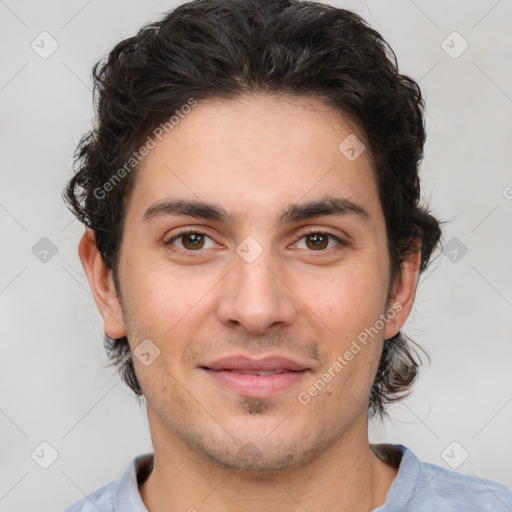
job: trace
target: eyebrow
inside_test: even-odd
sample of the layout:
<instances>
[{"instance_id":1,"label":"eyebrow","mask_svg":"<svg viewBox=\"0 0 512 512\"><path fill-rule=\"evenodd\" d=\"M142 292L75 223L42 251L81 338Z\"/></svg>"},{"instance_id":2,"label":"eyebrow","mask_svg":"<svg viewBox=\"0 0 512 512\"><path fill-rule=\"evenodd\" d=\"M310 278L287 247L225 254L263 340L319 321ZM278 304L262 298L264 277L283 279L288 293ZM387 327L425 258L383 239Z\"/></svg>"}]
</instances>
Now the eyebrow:
<instances>
[{"instance_id":1,"label":"eyebrow","mask_svg":"<svg viewBox=\"0 0 512 512\"><path fill-rule=\"evenodd\" d=\"M291 204L282 211L277 224L297 222L321 216L338 216L353 215L365 221L370 221L370 215L362 206L346 198L335 198L325 197L320 199L303 203ZM202 219L213 220L225 223L234 223L235 216L229 213L223 207L201 201L180 199L160 201L153 204L144 213L142 221L146 222L156 217L165 216L182 215Z\"/></svg>"}]
</instances>

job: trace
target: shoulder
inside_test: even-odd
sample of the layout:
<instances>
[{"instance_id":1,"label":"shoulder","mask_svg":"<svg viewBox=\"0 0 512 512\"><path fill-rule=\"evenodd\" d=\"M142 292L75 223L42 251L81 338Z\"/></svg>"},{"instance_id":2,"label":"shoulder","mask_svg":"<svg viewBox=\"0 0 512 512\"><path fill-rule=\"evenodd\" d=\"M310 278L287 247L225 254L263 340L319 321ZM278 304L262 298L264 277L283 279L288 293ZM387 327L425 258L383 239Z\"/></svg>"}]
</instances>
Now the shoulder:
<instances>
[{"instance_id":1,"label":"shoulder","mask_svg":"<svg viewBox=\"0 0 512 512\"><path fill-rule=\"evenodd\" d=\"M111 482L67 508L64 512L98 512L99 509L103 512L114 512L114 495L116 488L116 482Z\"/></svg>"},{"instance_id":2,"label":"shoulder","mask_svg":"<svg viewBox=\"0 0 512 512\"><path fill-rule=\"evenodd\" d=\"M445 505L457 506L456 510L488 511L499 512L512 510L512 489L496 482L473 475L465 474L428 463L420 462L420 477L418 481L417 491L419 496L423 493L436 499L440 505Z\"/></svg>"},{"instance_id":3,"label":"shoulder","mask_svg":"<svg viewBox=\"0 0 512 512\"><path fill-rule=\"evenodd\" d=\"M139 481L143 480L152 466L153 458L153 454L149 453L148 454L140 455L131 460L121 477L116 481L111 482L85 497L65 510L65 512L147 512L139 492L138 487Z\"/></svg>"},{"instance_id":4,"label":"shoulder","mask_svg":"<svg viewBox=\"0 0 512 512\"><path fill-rule=\"evenodd\" d=\"M400 505L399 509L406 511L422 512L436 508L454 512L471 510L473 512L487 511L498 512L510 512L512 508L512 489L502 484L473 475L465 474L433 464L420 461L412 451L402 445L396 445L403 453L398 475L390 491L393 504Z\"/></svg>"}]
</instances>

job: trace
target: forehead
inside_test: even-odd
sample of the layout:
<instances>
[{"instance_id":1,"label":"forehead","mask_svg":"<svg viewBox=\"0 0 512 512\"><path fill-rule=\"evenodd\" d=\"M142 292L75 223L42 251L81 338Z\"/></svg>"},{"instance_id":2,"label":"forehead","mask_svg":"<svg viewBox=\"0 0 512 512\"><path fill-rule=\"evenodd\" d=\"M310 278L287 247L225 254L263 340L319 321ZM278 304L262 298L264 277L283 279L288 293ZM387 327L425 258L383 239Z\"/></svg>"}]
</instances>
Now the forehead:
<instances>
[{"instance_id":1,"label":"forehead","mask_svg":"<svg viewBox=\"0 0 512 512\"><path fill-rule=\"evenodd\" d=\"M368 211L379 207L374 203L378 196L369 153L366 149L356 158L346 151L348 145L361 144L354 148L359 152L363 147L362 136L356 126L338 112L317 99L296 97L279 98L262 95L254 95L232 100L214 100L200 101L162 138L143 160L136 171L136 179L130 209L140 219L149 205L162 199L187 198L219 204L237 217L278 214L285 205L331 195L344 197L367 205Z\"/></svg>"}]
</instances>

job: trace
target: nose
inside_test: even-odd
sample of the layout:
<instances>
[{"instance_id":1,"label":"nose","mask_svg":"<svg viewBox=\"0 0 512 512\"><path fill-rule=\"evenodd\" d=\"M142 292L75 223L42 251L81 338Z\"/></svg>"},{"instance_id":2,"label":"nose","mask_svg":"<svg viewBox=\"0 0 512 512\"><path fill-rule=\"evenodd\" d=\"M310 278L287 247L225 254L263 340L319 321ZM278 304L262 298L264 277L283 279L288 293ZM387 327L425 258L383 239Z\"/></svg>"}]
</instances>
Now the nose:
<instances>
[{"instance_id":1,"label":"nose","mask_svg":"<svg viewBox=\"0 0 512 512\"><path fill-rule=\"evenodd\" d=\"M225 276L217 313L221 322L229 327L240 326L249 333L255 335L264 333L282 326L290 325L295 321L297 314L296 300L292 290L288 287L284 277L270 257L265 255L269 251L264 251L255 262L249 263L237 255L233 269Z\"/></svg>"}]
</instances>

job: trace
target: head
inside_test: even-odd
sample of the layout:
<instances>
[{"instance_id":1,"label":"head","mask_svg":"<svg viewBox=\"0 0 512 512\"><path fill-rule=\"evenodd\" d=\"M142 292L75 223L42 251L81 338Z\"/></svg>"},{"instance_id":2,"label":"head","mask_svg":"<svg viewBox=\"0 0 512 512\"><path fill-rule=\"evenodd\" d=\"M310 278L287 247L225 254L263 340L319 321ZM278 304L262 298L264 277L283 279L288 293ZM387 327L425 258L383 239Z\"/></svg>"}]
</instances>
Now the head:
<instances>
[{"instance_id":1,"label":"head","mask_svg":"<svg viewBox=\"0 0 512 512\"><path fill-rule=\"evenodd\" d=\"M378 33L352 12L312 2L278 1L197 0L181 6L114 47L106 60L93 67L98 116L94 128L82 138L75 156L76 172L64 191L68 205L88 229L78 250L104 321L106 351L134 393L145 398L155 431L166 432L218 463L237 469L277 469L303 463L335 442L358 422L386 415L386 405L407 395L418 373L419 360L410 340L395 327L404 323L412 307L419 275L426 269L441 236L439 223L420 202L419 166L424 146L423 102L417 83L399 72L393 52ZM263 397L236 393L213 378L207 365L220 357L241 353L261 356L279 354L301 362L308 369L300 380L278 393ZM136 356L139 345L147 354L145 363Z\"/></svg>"}]
</instances>

